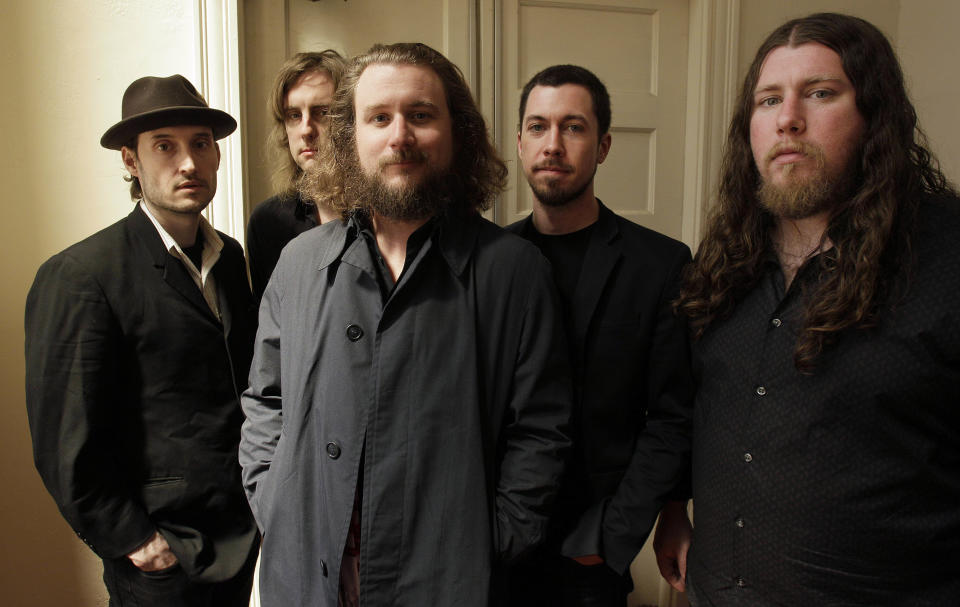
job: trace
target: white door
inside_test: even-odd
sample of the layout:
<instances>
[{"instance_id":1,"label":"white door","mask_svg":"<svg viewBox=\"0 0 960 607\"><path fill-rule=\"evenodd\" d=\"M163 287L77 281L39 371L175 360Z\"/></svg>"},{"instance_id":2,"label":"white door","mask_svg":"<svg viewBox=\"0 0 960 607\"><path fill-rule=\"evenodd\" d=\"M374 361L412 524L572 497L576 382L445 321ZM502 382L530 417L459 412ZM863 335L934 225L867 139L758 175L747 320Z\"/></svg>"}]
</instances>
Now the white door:
<instances>
[{"instance_id":1,"label":"white door","mask_svg":"<svg viewBox=\"0 0 960 607\"><path fill-rule=\"evenodd\" d=\"M606 161L598 170L595 189L598 197L614 211L644 225L679 239L683 217L685 87L687 67L688 11L687 0L581 0L574 2L527 0L504 0L502 14L501 93L497 127L502 150L511 170L511 185L497 219L506 224L524 217L532 209L530 193L519 166L516 151L519 97L524 83L538 71L553 64L568 63L581 65L593 71L607 85L612 101L612 148Z\"/></svg>"}]
</instances>

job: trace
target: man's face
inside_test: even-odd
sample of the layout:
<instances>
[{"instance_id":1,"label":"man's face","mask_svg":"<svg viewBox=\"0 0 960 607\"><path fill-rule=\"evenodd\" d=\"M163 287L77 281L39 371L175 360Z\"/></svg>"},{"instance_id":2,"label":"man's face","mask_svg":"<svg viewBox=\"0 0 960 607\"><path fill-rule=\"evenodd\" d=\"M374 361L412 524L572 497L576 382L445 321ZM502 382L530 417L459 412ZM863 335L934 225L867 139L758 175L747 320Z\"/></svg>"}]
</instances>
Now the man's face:
<instances>
[{"instance_id":1,"label":"man's face","mask_svg":"<svg viewBox=\"0 0 960 607\"><path fill-rule=\"evenodd\" d=\"M608 132L601 135L589 91L580 85L565 84L558 87L535 86L530 92L518 136L518 150L524 173L537 200L543 205L557 207L576 201L593 199L593 181L597 166L605 160L612 140Z\"/></svg>"},{"instance_id":2,"label":"man's face","mask_svg":"<svg viewBox=\"0 0 960 607\"><path fill-rule=\"evenodd\" d=\"M210 128L205 126L172 126L139 133L136 152L124 146L121 151L125 166L131 175L139 178L145 201L151 209L176 213L195 214L200 213L212 199L216 190L220 152Z\"/></svg>"},{"instance_id":3,"label":"man's face","mask_svg":"<svg viewBox=\"0 0 960 607\"><path fill-rule=\"evenodd\" d=\"M846 194L844 185L849 181L866 125L856 106L855 90L844 72L839 54L819 43L807 43L796 47L778 47L769 53L762 64L754 96L754 107L750 124L750 137L753 156L762 180L761 200L774 215L795 219L806 217L828 209L838 202L837 198Z\"/></svg>"},{"instance_id":4,"label":"man's face","mask_svg":"<svg viewBox=\"0 0 960 607\"><path fill-rule=\"evenodd\" d=\"M380 182L387 191L399 192L413 189L427 181L431 177L449 172L453 158L452 123L443 86L439 77L430 67L399 64L375 64L365 68L358 81L355 92L356 131L356 149L361 170L367 178Z\"/></svg>"},{"instance_id":5,"label":"man's face","mask_svg":"<svg viewBox=\"0 0 960 607\"><path fill-rule=\"evenodd\" d=\"M324 118L328 112L335 92L335 86L328 72L324 70L312 70L302 74L288 90L285 101L284 122L290 153L297 165L305 172L316 162L317 147L316 140L322 129L326 128Z\"/></svg>"}]
</instances>

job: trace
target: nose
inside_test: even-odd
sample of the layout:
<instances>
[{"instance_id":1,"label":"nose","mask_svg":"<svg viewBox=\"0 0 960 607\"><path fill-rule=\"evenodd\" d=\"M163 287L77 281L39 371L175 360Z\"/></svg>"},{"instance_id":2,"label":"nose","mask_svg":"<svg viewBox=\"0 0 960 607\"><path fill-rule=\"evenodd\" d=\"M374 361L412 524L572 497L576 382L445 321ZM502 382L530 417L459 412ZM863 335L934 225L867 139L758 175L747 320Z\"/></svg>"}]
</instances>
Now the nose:
<instances>
[{"instance_id":1,"label":"nose","mask_svg":"<svg viewBox=\"0 0 960 607\"><path fill-rule=\"evenodd\" d=\"M413 134L409 124L403 116L396 116L390 126L390 133L389 144L391 148L403 148L412 145L413 141Z\"/></svg>"},{"instance_id":2,"label":"nose","mask_svg":"<svg viewBox=\"0 0 960 607\"><path fill-rule=\"evenodd\" d=\"M805 129L805 122L801 102L796 97L788 96L781 102L777 117L777 122L778 132L782 134L797 134L802 133Z\"/></svg>"},{"instance_id":3,"label":"nose","mask_svg":"<svg viewBox=\"0 0 960 607\"><path fill-rule=\"evenodd\" d=\"M561 135L560 128L556 126L551 126L547 134L545 141L544 153L548 156L563 156L565 152Z\"/></svg>"},{"instance_id":4,"label":"nose","mask_svg":"<svg viewBox=\"0 0 960 607\"><path fill-rule=\"evenodd\" d=\"M301 119L298 125L298 129L300 137L306 140L310 140L316 137L318 133L317 126L314 121L309 115L305 114Z\"/></svg>"},{"instance_id":5,"label":"nose","mask_svg":"<svg viewBox=\"0 0 960 607\"><path fill-rule=\"evenodd\" d=\"M196 168L196 160L194 156L197 153L192 150L188 150L183 154L181 156L179 167L180 172L186 174L192 174Z\"/></svg>"}]
</instances>

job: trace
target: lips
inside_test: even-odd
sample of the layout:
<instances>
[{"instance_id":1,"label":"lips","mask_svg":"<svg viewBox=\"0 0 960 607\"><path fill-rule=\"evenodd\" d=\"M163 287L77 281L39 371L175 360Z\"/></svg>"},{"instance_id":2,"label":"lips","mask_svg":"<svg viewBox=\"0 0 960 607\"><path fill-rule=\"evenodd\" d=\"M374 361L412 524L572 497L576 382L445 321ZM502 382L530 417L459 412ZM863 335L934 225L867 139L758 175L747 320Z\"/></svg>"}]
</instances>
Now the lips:
<instances>
[{"instance_id":1,"label":"lips","mask_svg":"<svg viewBox=\"0 0 960 607\"><path fill-rule=\"evenodd\" d=\"M534 165L533 170L536 173L560 174L564 174L573 172L573 168L572 166L555 163L543 163L538 165Z\"/></svg>"},{"instance_id":2,"label":"lips","mask_svg":"<svg viewBox=\"0 0 960 607\"><path fill-rule=\"evenodd\" d=\"M181 183L176 186L175 190L188 189L195 189L206 188L207 184L203 181L197 180L190 180Z\"/></svg>"}]
</instances>

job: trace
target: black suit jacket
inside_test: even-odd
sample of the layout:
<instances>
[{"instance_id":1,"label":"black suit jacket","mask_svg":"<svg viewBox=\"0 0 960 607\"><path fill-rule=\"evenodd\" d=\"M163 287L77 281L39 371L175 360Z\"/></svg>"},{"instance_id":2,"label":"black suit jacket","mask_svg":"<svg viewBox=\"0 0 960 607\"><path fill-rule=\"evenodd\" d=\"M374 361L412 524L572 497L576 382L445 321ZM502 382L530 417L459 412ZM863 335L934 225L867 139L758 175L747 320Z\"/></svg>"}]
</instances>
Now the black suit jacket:
<instances>
[{"instance_id":1,"label":"black suit jacket","mask_svg":"<svg viewBox=\"0 0 960 607\"><path fill-rule=\"evenodd\" d=\"M642 547L661 507L688 466L694 389L690 369L689 347L685 325L673 312L671 302L677 296L681 271L691 258L686 245L624 219L600 204L599 219L594 226L572 303L573 325L575 403L573 425L575 448L557 505L548 545L559 546L564 556L602 555L609 566L622 574ZM530 216L507 229L529 238L535 229Z\"/></svg>"},{"instance_id":2,"label":"black suit jacket","mask_svg":"<svg viewBox=\"0 0 960 607\"><path fill-rule=\"evenodd\" d=\"M52 257L40 267L26 302L26 398L36 466L48 490L72 528L102 558L120 558L161 530L187 574L201 581L219 581L235 576L257 542L257 532L242 489L237 454L242 416L238 397L245 387L252 347L252 305L240 244L223 234L224 247L214 269L222 321L212 313L182 262L167 251L154 225L138 205L128 217Z\"/></svg>"}]
</instances>

